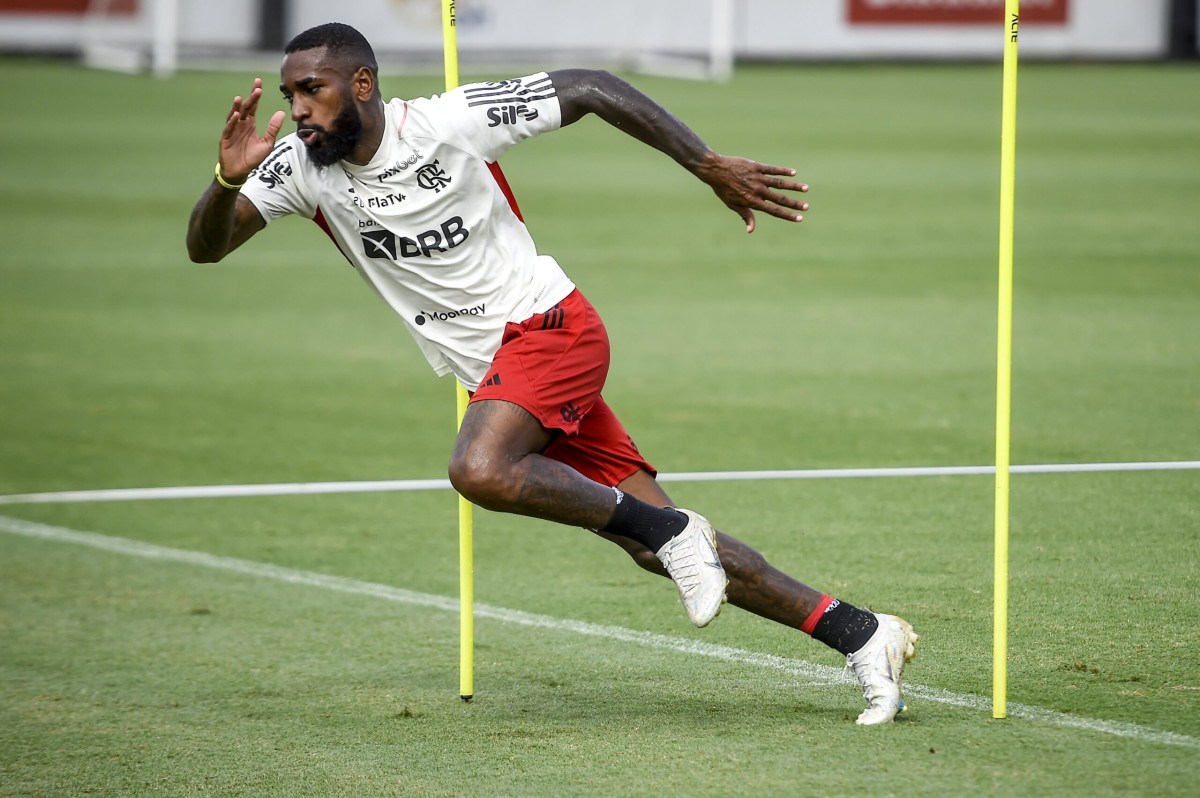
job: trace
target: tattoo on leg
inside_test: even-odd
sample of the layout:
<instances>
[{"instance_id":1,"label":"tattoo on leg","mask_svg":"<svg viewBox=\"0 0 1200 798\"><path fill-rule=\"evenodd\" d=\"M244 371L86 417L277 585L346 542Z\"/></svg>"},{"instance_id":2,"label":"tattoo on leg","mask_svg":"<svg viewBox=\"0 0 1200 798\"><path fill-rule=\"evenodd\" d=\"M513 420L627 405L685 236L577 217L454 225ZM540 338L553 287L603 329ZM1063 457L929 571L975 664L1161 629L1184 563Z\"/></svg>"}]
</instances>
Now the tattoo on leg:
<instances>
[{"instance_id":1,"label":"tattoo on leg","mask_svg":"<svg viewBox=\"0 0 1200 798\"><path fill-rule=\"evenodd\" d=\"M762 617L799 629L817 605L823 593L798 581L770 565L760 553L738 540L721 532L718 543L718 552L730 581L727 591L731 603Z\"/></svg>"},{"instance_id":2,"label":"tattoo on leg","mask_svg":"<svg viewBox=\"0 0 1200 798\"><path fill-rule=\"evenodd\" d=\"M804 622L818 605L824 593L798 581L770 565L760 553L742 542L723 533L718 533L718 555L729 579L727 593L730 603L756 615L800 630ZM650 550L619 536L599 533L604 537L624 548L639 566L648 571L667 578L667 573Z\"/></svg>"},{"instance_id":3,"label":"tattoo on leg","mask_svg":"<svg viewBox=\"0 0 1200 798\"><path fill-rule=\"evenodd\" d=\"M566 524L599 530L609 522L615 506L615 495L612 489L591 481L568 466L534 453L521 459L518 469L523 477L513 511Z\"/></svg>"}]
</instances>

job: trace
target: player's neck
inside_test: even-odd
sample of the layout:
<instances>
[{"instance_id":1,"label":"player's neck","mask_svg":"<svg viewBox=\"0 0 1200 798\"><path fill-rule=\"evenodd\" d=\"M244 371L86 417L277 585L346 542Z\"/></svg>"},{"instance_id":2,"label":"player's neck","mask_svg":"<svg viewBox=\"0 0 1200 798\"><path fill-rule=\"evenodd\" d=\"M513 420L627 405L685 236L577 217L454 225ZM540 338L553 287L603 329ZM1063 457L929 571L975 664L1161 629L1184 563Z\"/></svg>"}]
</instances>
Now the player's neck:
<instances>
[{"instance_id":1,"label":"player's neck","mask_svg":"<svg viewBox=\"0 0 1200 798\"><path fill-rule=\"evenodd\" d=\"M379 101L363 112L362 117L363 128L358 144L345 160L353 164L361 166L368 164L373 158L381 145L386 126L386 115L384 103Z\"/></svg>"}]
</instances>

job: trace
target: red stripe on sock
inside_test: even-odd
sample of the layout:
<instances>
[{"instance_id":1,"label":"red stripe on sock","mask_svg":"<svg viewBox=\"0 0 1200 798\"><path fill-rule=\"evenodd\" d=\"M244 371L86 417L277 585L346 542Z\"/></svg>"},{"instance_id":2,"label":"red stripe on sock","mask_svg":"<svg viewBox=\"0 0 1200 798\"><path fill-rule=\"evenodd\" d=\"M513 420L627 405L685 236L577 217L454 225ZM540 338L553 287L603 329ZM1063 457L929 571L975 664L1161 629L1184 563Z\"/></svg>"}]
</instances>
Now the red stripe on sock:
<instances>
[{"instance_id":1,"label":"red stripe on sock","mask_svg":"<svg viewBox=\"0 0 1200 798\"><path fill-rule=\"evenodd\" d=\"M812 613L806 619L802 625L801 630L811 636L819 620L834 600L833 596L824 595Z\"/></svg>"}]
</instances>

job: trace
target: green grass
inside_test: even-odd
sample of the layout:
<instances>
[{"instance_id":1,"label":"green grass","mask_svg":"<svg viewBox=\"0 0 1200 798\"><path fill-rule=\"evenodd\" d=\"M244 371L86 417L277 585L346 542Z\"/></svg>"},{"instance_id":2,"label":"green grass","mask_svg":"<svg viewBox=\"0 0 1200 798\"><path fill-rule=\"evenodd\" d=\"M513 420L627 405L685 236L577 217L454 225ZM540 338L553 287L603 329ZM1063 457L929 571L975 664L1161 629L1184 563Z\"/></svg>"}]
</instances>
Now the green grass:
<instances>
[{"instance_id":1,"label":"green grass","mask_svg":"<svg viewBox=\"0 0 1200 798\"><path fill-rule=\"evenodd\" d=\"M860 699L850 684L814 684L777 670L490 618L478 619L476 702L458 702L456 614L245 574L0 534L0 795L413 796L718 795L1191 795L1200 772L1200 588L1200 474L1187 471L1013 477L1010 701L1060 715L993 722L987 711L914 696L909 715L885 729L855 728ZM999 67L805 66L743 69L727 87L633 77L718 149L797 167L814 208L799 229L763 218L753 237L695 181L663 157L593 120L515 148L503 164L541 249L556 256L606 317L615 352L607 396L662 471L987 464L993 457ZM452 437L452 385L433 378L403 329L308 222L286 220L216 267L188 264L182 241L188 210L209 179L222 114L252 76L190 73L165 81L88 72L53 63L4 61L0 97L8 109L0 169L0 493L149 486L442 477ZM1200 460L1200 122L1200 70L1178 66L1022 66L1018 150L1013 456L1014 463ZM670 484L668 489L799 577L859 604L905 613L924 636L909 682L983 705L990 695L992 483L987 477ZM3 516L449 597L457 594L455 506L448 492L2 506ZM665 581L645 578L614 547L578 531L480 511L476 531L477 600L498 607L839 666L839 657L794 633L731 608L707 631L691 630ZM400 95L437 91L437 80L388 78L384 88ZM1066 716L1097 721L1093 731L1064 725Z\"/></svg>"}]
</instances>

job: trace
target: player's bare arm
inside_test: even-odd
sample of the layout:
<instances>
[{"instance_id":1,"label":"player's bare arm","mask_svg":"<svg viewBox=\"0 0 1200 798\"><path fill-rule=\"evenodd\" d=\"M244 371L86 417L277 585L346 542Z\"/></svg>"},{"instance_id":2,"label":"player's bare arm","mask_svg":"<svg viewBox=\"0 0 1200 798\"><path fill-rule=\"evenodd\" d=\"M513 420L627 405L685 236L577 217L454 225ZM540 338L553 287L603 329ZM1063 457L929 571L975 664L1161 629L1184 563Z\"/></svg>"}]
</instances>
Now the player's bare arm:
<instances>
[{"instance_id":1,"label":"player's bare arm","mask_svg":"<svg viewBox=\"0 0 1200 798\"><path fill-rule=\"evenodd\" d=\"M271 152L286 116L282 111L275 112L269 121L264 135L258 135L256 113L263 92L261 79L256 78L249 97L235 97L220 138L217 168L220 179L216 176L195 206L189 220L187 242L189 256L195 262L217 262L234 250L266 225L254 204L242 196L236 187L245 182L249 175Z\"/></svg>"},{"instance_id":2,"label":"player's bare arm","mask_svg":"<svg viewBox=\"0 0 1200 798\"><path fill-rule=\"evenodd\" d=\"M713 151L692 131L669 112L625 81L605 71L570 69L550 72L562 110L562 125L568 125L591 113L647 144L667 154L710 186L722 202L742 218L749 233L755 230L755 210L787 221L800 222L810 205L802 199L782 192L808 192L808 185L791 179L796 174L795 169L764 164L740 157L721 155Z\"/></svg>"}]
</instances>

